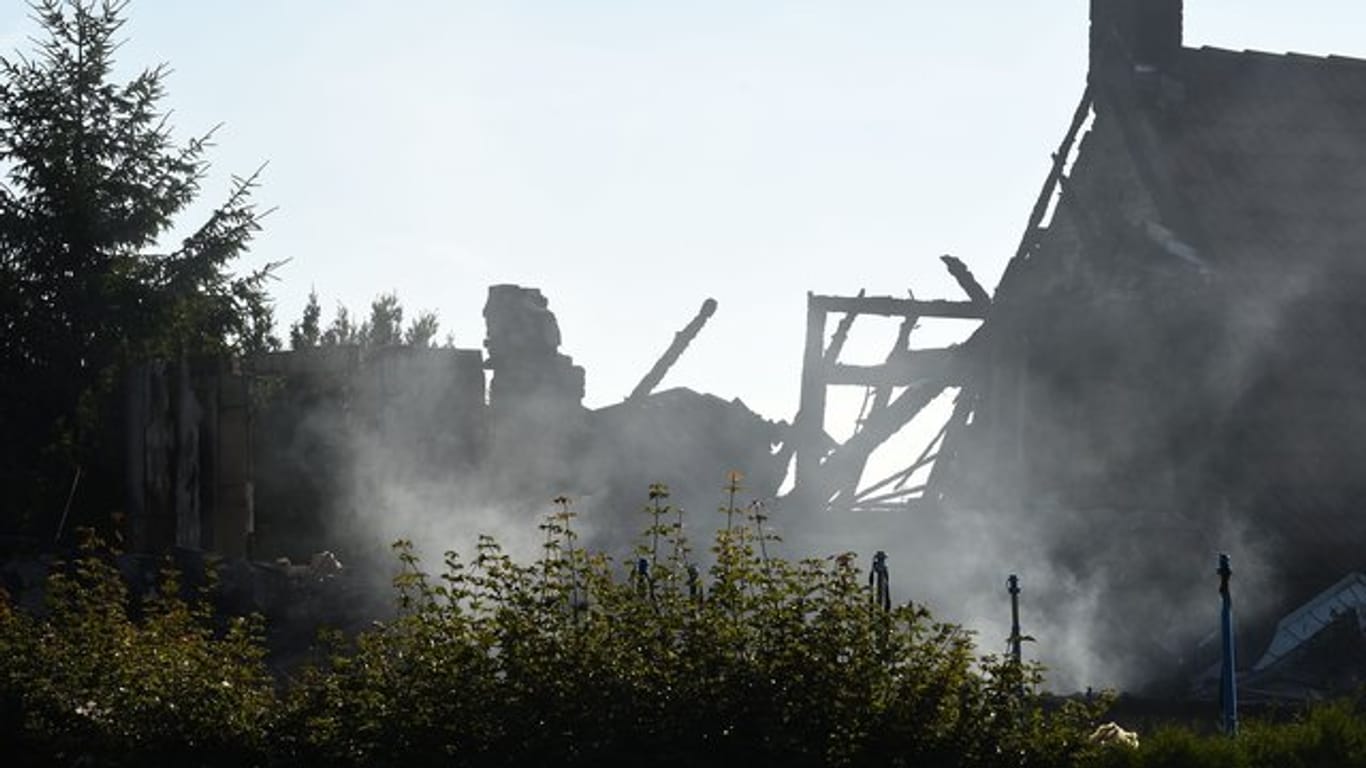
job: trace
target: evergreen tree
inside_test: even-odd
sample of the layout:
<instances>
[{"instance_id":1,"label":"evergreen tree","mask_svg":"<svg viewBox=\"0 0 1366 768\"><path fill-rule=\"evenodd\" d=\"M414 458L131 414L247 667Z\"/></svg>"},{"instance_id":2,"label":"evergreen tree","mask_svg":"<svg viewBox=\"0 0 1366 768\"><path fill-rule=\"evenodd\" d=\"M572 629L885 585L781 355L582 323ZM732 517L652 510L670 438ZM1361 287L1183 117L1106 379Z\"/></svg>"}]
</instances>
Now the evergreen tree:
<instances>
[{"instance_id":1,"label":"evergreen tree","mask_svg":"<svg viewBox=\"0 0 1366 768\"><path fill-rule=\"evenodd\" d=\"M355 345L360 342L359 329L351 323L349 313L345 306L338 303L333 320L319 342L324 346L334 346Z\"/></svg>"},{"instance_id":2,"label":"evergreen tree","mask_svg":"<svg viewBox=\"0 0 1366 768\"><path fill-rule=\"evenodd\" d=\"M320 310L315 292L311 293L302 318L291 326L291 346L296 349L312 346L335 346L352 345L369 348L387 346L433 347L439 332L439 322L436 312L423 310L407 329L403 327L404 310L395 293L380 294L371 303L370 317L357 326L352 322L350 313L344 305L338 304L334 318L325 332L317 333ZM448 346L454 346L448 335Z\"/></svg>"},{"instance_id":3,"label":"evergreen tree","mask_svg":"<svg viewBox=\"0 0 1366 768\"><path fill-rule=\"evenodd\" d=\"M148 357L255 350L277 346L264 284L274 266L236 277L229 268L246 250L264 215L251 200L259 172L234 180L226 200L177 245L163 246L179 214L196 199L208 170L205 155L212 133L180 143L174 140L163 108L165 65L144 70L127 83L112 82L111 71L126 3L113 0L38 0L30 6L44 34L34 54L0 58L0 286L0 436L0 481L5 488L0 528L50 533L47 519L60 512L76 469L91 464L101 429L115 432L107 405L123 364ZM120 495L110 487L86 492L110 497L101 503L116 506Z\"/></svg>"},{"instance_id":4,"label":"evergreen tree","mask_svg":"<svg viewBox=\"0 0 1366 768\"><path fill-rule=\"evenodd\" d=\"M403 310L396 295L392 292L378 296L371 304L371 316L362 329L361 336L365 345L373 347L388 346L402 344L402 333Z\"/></svg>"},{"instance_id":5,"label":"evergreen tree","mask_svg":"<svg viewBox=\"0 0 1366 768\"><path fill-rule=\"evenodd\" d=\"M404 343L409 346L418 347L427 347L432 346L439 330L439 323L436 313L431 311L423 311L404 333Z\"/></svg>"},{"instance_id":6,"label":"evergreen tree","mask_svg":"<svg viewBox=\"0 0 1366 768\"><path fill-rule=\"evenodd\" d=\"M291 348L295 350L319 346L322 338L320 326L321 314L321 308L315 288L310 293L301 320L291 325L290 336Z\"/></svg>"}]
</instances>

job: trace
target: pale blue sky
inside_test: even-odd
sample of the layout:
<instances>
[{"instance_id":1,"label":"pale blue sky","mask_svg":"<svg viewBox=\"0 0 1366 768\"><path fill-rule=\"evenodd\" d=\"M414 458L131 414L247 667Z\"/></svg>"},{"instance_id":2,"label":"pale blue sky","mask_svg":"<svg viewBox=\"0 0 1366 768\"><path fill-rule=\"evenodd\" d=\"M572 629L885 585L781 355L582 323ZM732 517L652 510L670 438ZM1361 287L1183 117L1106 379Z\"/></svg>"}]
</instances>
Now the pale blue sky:
<instances>
[{"instance_id":1,"label":"pale blue sky","mask_svg":"<svg viewBox=\"0 0 1366 768\"><path fill-rule=\"evenodd\" d=\"M666 382L740 398L771 418L790 418L796 406L805 292L954 295L936 256L958 254L992 287L1013 247L1083 85L1086 50L1086 0L767 2L381 2L133 0L120 62L126 69L162 61L172 64L168 103L182 137L222 122L205 200L219 199L228 179L269 161L259 200L277 208L254 247L254 261L292 259L275 287L282 332L315 285L328 309L339 300L360 311L378 291L396 290L409 310L434 308L461 347L481 346L484 291L491 283L516 282L543 288L560 320L567 352L587 368L589 404L609 404L625 395L707 295L721 302L716 316ZM1366 5L1352 0L1187 0L1187 44L1366 56ZM0 8L0 47L10 52L35 30L16 0ZM881 336L849 348L868 359L882 355Z\"/></svg>"}]
</instances>

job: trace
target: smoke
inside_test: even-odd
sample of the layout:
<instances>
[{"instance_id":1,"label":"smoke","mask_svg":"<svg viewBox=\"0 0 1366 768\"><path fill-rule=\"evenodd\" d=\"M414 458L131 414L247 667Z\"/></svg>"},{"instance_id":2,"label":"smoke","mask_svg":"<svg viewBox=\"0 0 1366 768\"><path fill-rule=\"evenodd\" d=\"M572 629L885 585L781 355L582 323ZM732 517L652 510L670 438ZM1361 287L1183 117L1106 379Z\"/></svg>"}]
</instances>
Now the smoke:
<instances>
[{"instance_id":1,"label":"smoke","mask_svg":"<svg viewBox=\"0 0 1366 768\"><path fill-rule=\"evenodd\" d=\"M486 405L480 359L450 350L392 348L364 351L345 366L303 359L303 369L332 371L322 377L295 372L296 391L286 390L269 425L276 433L293 434L270 461L315 485L307 501L322 511L322 531L277 531L275 542L299 559L321 548L337 549L345 562L383 578L398 565L387 544L409 539L428 568L436 569L448 549L470 557L481 534L493 537L513 556L526 562L540 555L543 538L537 526L560 494L572 499L580 542L628 563L638 535L648 523L647 486L662 482L671 489L670 505L681 508L696 558L704 565L710 540L724 520L726 474L735 469L746 473L737 503L764 502L767 526L783 540L772 551L793 558L855 552L866 569L877 550L889 552L894 601L926 604L938 617L975 629L983 652L1003 652L1010 628L1006 575L1021 576L1023 631L1034 638L1025 653L1049 666L1049 686L1058 691L1153 683L1156 669L1188 663L1191 651L1218 614L1212 573L1215 551L1233 551L1240 578L1265 573L1266 547L1233 508L1220 509L1218 519L1195 519L1159 505L1078 508L1066 498L1031 497L1021 484L1015 508L955 505L904 513L869 513L857 518L786 505L776 497L786 468L774 451L786 428L758 417L741 404L679 389L658 393L640 402L587 411L540 375L518 390L515 375L494 388L498 400ZM1035 434L1031 452L1066 459L1070 475L1102 486L1125 485L1114 473L1149 458L1148 439L1136 433L1133 406L1116 400L1101 428L1125 437L1090 451L1075 448L1082 436L1064 430ZM1069 397L1036 380L1033 389L1040 424L1067 423ZM287 496L266 487L260 508L268 516ZM522 353L557 361L557 344ZM495 365L537 368L504 355ZM943 401L925 412L929 418L949 411ZM1252 367L1256 356L1249 350L1237 362ZM918 454L914 440L896 449ZM1158 546L1164 537L1181 541L1179 546ZM1270 595L1260 584L1247 594ZM571 371L561 360L551 370Z\"/></svg>"},{"instance_id":2,"label":"smoke","mask_svg":"<svg viewBox=\"0 0 1366 768\"><path fill-rule=\"evenodd\" d=\"M1362 526L1342 513L1366 496L1357 468L1366 460L1366 415L1351 399L1366 367L1349 351L1363 322L1338 258L1270 258L1249 224L1245 250L1177 228L1144 194L1130 152L1111 122L1097 118L1069 178L1069 192L1089 205L1060 204L1044 240L995 309L999 351L992 377L967 383L983 398L957 447L949 502L917 512L846 517L773 503L786 469L772 451L784 431L737 404L681 390L591 412L580 407L584 374L559 352L559 331L538 293L502 287L511 314L486 311L494 384L486 405L482 382L449 391L450 368L400 364L344 407L305 405L300 430L327 436L301 442L345 454L328 534L355 543L410 538L429 559L450 548L470 552L479 533L494 535L518 556L535 557L541 542L535 525L561 493L574 498L582 540L625 560L641 527L648 483L667 483L700 554L718 524L726 471L748 473L742 503L761 498L788 557L857 552L866 568L876 550L889 552L894 598L926 604L939 616L975 628L984 651L1003 651L1010 626L1006 575L1020 575L1026 654L1047 664L1053 689L1179 685L1203 664L1198 642L1217 626L1216 552L1233 555L1238 612L1247 624L1264 623L1293 600L1361 565L1348 546L1325 546L1325 534L1352 542ZM1250 178L1233 210L1256 210L1255 188L1282 184L1308 197L1323 180L1304 174L1280 179ZM1257 632L1245 633L1243 659L1256 657Z\"/></svg>"}]
</instances>

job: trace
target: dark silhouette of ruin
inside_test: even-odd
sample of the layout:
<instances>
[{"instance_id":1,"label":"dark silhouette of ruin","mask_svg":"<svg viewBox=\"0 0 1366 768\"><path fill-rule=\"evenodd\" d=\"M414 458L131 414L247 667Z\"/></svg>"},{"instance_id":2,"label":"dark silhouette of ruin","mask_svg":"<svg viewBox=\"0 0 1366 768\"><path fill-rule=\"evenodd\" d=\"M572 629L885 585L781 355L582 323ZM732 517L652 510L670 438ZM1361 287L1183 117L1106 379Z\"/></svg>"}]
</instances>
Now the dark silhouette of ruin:
<instances>
[{"instance_id":1,"label":"dark silhouette of ruin","mask_svg":"<svg viewBox=\"0 0 1366 768\"><path fill-rule=\"evenodd\" d=\"M1265 623L1364 565L1366 446L1366 259L1366 60L1183 47L1182 0L1092 0L1090 70L1084 92L1019 246L990 301L950 262L971 303L812 296L798 452L798 492L838 513L899 505L910 514L941 517L981 512L995 517L1005 538L1046 530L1050 557L1080 583L1098 584L1113 603L1112 626L1096 627L1111 643L1114 657L1142 657L1154 667L1192 660L1170 650L1174 620L1207 597L1189 587L1221 548L1239 547L1245 572L1243 616L1258 627L1245 640L1251 659L1268 636ZM904 331L884 366L859 370L837 364L837 347L857 314L965 317L979 307L984 321L968 341L951 349L910 352ZM947 388L958 388L954 414L927 453L935 461L926 481L905 485L916 464L879 486L858 482L868 449ZM820 433L822 392L829 383L906 387L895 401L880 393L874 414L849 441L837 445ZM828 349L824 347L824 314L847 312Z\"/></svg>"},{"instance_id":2,"label":"dark silhouette of ruin","mask_svg":"<svg viewBox=\"0 0 1366 768\"><path fill-rule=\"evenodd\" d=\"M388 542L358 541L371 530L355 525L361 517L389 515L397 491L412 497L425 517L460 516L464 505L497 505L532 529L553 496L567 494L622 527L599 526L598 543L627 541L637 527L628 512L638 509L649 481L671 484L695 510L714 508L725 472L744 466L754 495L772 497L783 477L770 446L782 439L783 426L763 420L741 404L681 389L652 392L716 307L714 300L687 326L625 402L595 411L583 407L585 371L560 351L561 333L548 301L537 289L501 284L490 288L485 309L487 357L479 350L405 346L327 346L264 354L230 364L219 361L143 364L127 378L126 479L129 540L135 550L203 549L234 557L307 559L315 552L334 549L354 557L359 549L382 549Z\"/></svg>"},{"instance_id":3,"label":"dark silhouette of ruin","mask_svg":"<svg viewBox=\"0 0 1366 768\"><path fill-rule=\"evenodd\" d=\"M965 516L988 516L1005 552L1016 542L1041 542L1052 566L1113 605L1092 627L1113 663L1199 672L1205 662L1197 643L1215 551L1237 551L1247 665L1270 643L1279 659L1297 655L1275 619L1364 566L1366 487L1366 166L1366 60L1184 47L1182 0L1091 0L1090 73L1013 258L991 294L959 259L941 257L964 294L952 299L809 295L801 401L791 425L763 420L742 404L683 389L653 391L717 307L709 299L624 402L594 411L582 406L585 371L560 351L560 327L540 291L506 284L489 289L485 351L396 346L315 348L236 361L148 362L127 375L125 464L129 541L140 552L179 546L265 560L357 546L347 521L388 508L394 488L410 492L435 515L459 515L462 505L494 505L531 522L562 492L601 512L638 510L650 481L695 494L674 500L693 511L714 508L724 473L741 468L752 497L774 498L793 464L792 485L778 503L828 516L902 512L943 531ZM925 449L887 477L866 477L873 452L945 392L955 393L953 412ZM845 365L839 355L860 316L900 317L902 330L880 366ZM868 392L860 424L848 440L837 442L824 430L827 387L860 386ZM916 349L917 322L930 318L960 319L973 330L961 345ZM1060 611L1062 600L1038 584L1040 612ZM1341 627L1337 619L1301 615L1295 627ZM595 532L602 542L617 535L609 525Z\"/></svg>"}]
</instances>

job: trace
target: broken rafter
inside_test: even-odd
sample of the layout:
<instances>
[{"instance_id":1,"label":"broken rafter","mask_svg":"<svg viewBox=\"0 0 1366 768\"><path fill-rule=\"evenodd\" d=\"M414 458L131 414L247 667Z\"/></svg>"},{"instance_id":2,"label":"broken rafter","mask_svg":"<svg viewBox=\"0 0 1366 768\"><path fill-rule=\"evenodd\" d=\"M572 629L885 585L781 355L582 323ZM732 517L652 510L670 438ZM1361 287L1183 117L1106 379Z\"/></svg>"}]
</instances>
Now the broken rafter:
<instances>
[{"instance_id":1,"label":"broken rafter","mask_svg":"<svg viewBox=\"0 0 1366 768\"><path fill-rule=\"evenodd\" d=\"M1088 85L1075 112L1069 129L1059 147L1052 157L1052 165L1047 178L1033 209L1015 256L1012 262L1022 259L1032 250L1044 218L1052 201L1058 185L1064 176L1068 159L1078 134L1090 114L1092 103L1091 89Z\"/></svg>"},{"instance_id":2,"label":"broken rafter","mask_svg":"<svg viewBox=\"0 0 1366 768\"><path fill-rule=\"evenodd\" d=\"M928 379L949 379L954 368L953 361L958 352L956 347L916 350L900 355L886 364L871 366L837 364L830 367L826 382L831 385L854 385L884 387L904 386Z\"/></svg>"},{"instance_id":3,"label":"broken rafter","mask_svg":"<svg viewBox=\"0 0 1366 768\"><path fill-rule=\"evenodd\" d=\"M981 306L974 302L942 300L929 300L903 299L892 297L867 297L863 298L813 295L809 297L811 306L823 312L845 312L894 317L934 317L956 319L985 319L986 314Z\"/></svg>"},{"instance_id":4,"label":"broken rafter","mask_svg":"<svg viewBox=\"0 0 1366 768\"><path fill-rule=\"evenodd\" d=\"M933 463L938 457L937 447L941 445L949 429L950 422L946 422L937 434L926 446L914 462L909 466L884 479L877 482L857 494L860 501L866 500L869 495L876 492L889 485L894 485L898 487L903 484L917 471Z\"/></svg>"},{"instance_id":5,"label":"broken rafter","mask_svg":"<svg viewBox=\"0 0 1366 768\"><path fill-rule=\"evenodd\" d=\"M909 345L909 336L914 329L919 317L905 317L900 325L897 338L883 363L890 365L911 352ZM866 418L876 418L887 405L893 392L893 386L878 386L875 391L871 407Z\"/></svg>"},{"instance_id":6,"label":"broken rafter","mask_svg":"<svg viewBox=\"0 0 1366 768\"><path fill-rule=\"evenodd\" d=\"M851 310L845 314L838 324L832 338L829 346L824 353L824 362L828 365L835 365L843 349L858 313ZM861 289L856 298L861 300L865 295L865 289Z\"/></svg>"},{"instance_id":7,"label":"broken rafter","mask_svg":"<svg viewBox=\"0 0 1366 768\"><path fill-rule=\"evenodd\" d=\"M872 452L923 410L926 405L948 387L960 386L967 356L977 333L965 344L950 348L913 351L909 349L909 337L921 317L984 320L991 309L990 297L960 261L946 256L944 262L972 301L923 300L866 296L862 290L856 298L808 294L806 335L800 405L793 425L791 447L796 457L794 494L826 505L839 498L846 505L857 496L859 482ZM897 341L882 366L845 366L837 362L856 317L861 314L903 318ZM861 385L872 389L871 397L865 397L866 418L861 418L855 434L842 445L831 447L822 444L827 388L832 385ZM825 342L826 318L831 312L844 314L827 346ZM893 398L894 388L902 386L906 389ZM778 454L785 459L789 445Z\"/></svg>"},{"instance_id":8,"label":"broken rafter","mask_svg":"<svg viewBox=\"0 0 1366 768\"><path fill-rule=\"evenodd\" d=\"M965 391L960 391L953 412L944 427L935 463L925 484L926 488L924 495L929 501L936 501L941 495L940 491L952 469L956 443L967 426L974 409L975 396Z\"/></svg>"},{"instance_id":9,"label":"broken rafter","mask_svg":"<svg viewBox=\"0 0 1366 768\"><path fill-rule=\"evenodd\" d=\"M874 506L899 499L905 501L922 498L927 486L923 484L868 498L858 499L851 507L861 509L867 506Z\"/></svg>"},{"instance_id":10,"label":"broken rafter","mask_svg":"<svg viewBox=\"0 0 1366 768\"><path fill-rule=\"evenodd\" d=\"M637 385L626 399L629 402L637 402L648 396L663 379L669 370L677 361L717 309L717 302L710 297L704 301L695 317L681 330L677 332L671 344Z\"/></svg>"},{"instance_id":11,"label":"broken rafter","mask_svg":"<svg viewBox=\"0 0 1366 768\"><path fill-rule=\"evenodd\" d=\"M980 284L967 266L960 260L947 254L940 257L952 276L974 304L979 305L984 312L988 311L992 301L990 296Z\"/></svg>"},{"instance_id":12,"label":"broken rafter","mask_svg":"<svg viewBox=\"0 0 1366 768\"><path fill-rule=\"evenodd\" d=\"M918 497L907 499L900 503L892 504L882 503L876 506L865 506L861 505L853 507L849 511L861 513L904 513L916 506L916 502L920 502L924 499Z\"/></svg>"},{"instance_id":13,"label":"broken rafter","mask_svg":"<svg viewBox=\"0 0 1366 768\"><path fill-rule=\"evenodd\" d=\"M871 453L912 419L947 387L944 380L927 380L910 386L893 401L876 420L871 420L860 430L826 457L825 461L819 465L820 480L803 483L803 478L798 477L798 491L820 496L828 500L839 494L841 498L853 500L854 489Z\"/></svg>"}]
</instances>

